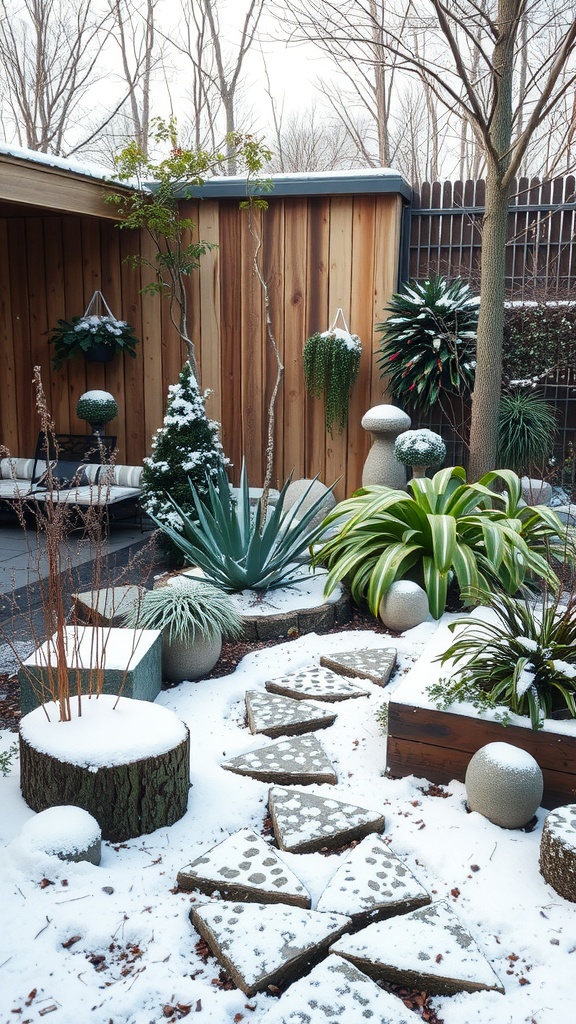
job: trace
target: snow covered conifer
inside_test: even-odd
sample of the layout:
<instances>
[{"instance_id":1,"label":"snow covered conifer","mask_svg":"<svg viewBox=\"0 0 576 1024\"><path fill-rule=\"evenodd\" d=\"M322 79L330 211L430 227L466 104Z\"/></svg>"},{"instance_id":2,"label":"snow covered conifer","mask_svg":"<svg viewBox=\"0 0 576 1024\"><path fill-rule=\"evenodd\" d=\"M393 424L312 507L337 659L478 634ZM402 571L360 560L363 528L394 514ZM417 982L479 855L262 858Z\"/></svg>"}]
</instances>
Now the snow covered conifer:
<instances>
[{"instance_id":1,"label":"snow covered conifer","mask_svg":"<svg viewBox=\"0 0 576 1024\"><path fill-rule=\"evenodd\" d=\"M168 493L186 512L193 513L194 509L189 483L189 478L201 495L207 493L207 474L216 482L219 468L227 463L218 434L219 424L207 418L203 399L189 362L185 362L177 384L169 386L167 408L163 423L153 438L151 457L145 458L142 479L142 502L144 509L158 520L179 529L179 518L167 497Z\"/></svg>"}]
</instances>

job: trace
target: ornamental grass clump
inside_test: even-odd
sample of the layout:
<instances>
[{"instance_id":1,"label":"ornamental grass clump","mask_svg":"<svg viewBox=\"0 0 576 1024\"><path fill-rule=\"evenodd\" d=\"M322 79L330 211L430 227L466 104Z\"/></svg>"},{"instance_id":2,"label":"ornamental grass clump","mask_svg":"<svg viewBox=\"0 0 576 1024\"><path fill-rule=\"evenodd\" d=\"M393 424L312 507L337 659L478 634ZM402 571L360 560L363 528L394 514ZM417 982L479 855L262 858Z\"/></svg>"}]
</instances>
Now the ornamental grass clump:
<instances>
[{"instance_id":1,"label":"ornamental grass clump","mask_svg":"<svg viewBox=\"0 0 576 1024\"><path fill-rule=\"evenodd\" d=\"M511 469L521 476L535 471L541 473L543 467L552 454L554 442L558 428L554 408L542 395L532 391L515 390L501 397L499 408L498 437L498 466Z\"/></svg>"},{"instance_id":2,"label":"ornamental grass clump","mask_svg":"<svg viewBox=\"0 0 576 1024\"><path fill-rule=\"evenodd\" d=\"M212 640L220 636L237 637L242 634L243 629L240 617L230 597L221 590L200 580L183 577L155 589L146 591L140 604L132 608L124 617L124 625L134 628L165 630L169 641L177 640L193 644L196 638Z\"/></svg>"},{"instance_id":3,"label":"ornamental grass clump","mask_svg":"<svg viewBox=\"0 0 576 1024\"><path fill-rule=\"evenodd\" d=\"M326 491L307 509L305 503L315 479L288 512L282 509L291 477L286 481L275 506L270 506L265 516L261 497L254 513L251 509L247 473L243 465L238 499L233 498L227 474L222 467L219 472L216 486L207 478L208 497L204 501L191 481L190 490L196 515L189 515L172 499L172 507L181 524L178 533L171 525L158 523L176 547L181 551L187 564L201 568L210 582L228 592L238 592L248 589L263 591L296 584L308 576L308 549L322 533L323 525L310 526L326 499Z\"/></svg>"},{"instance_id":4,"label":"ornamental grass clump","mask_svg":"<svg viewBox=\"0 0 576 1024\"><path fill-rule=\"evenodd\" d=\"M547 718L557 711L567 711L572 718L576 717L576 595L572 595L566 605L546 590L538 599L524 591L518 599L499 593L480 591L474 596L493 611L496 622L482 621L468 615L450 624L450 631L459 630L458 636L447 650L436 659L443 665L451 662L451 676L428 689L430 696L442 707L448 707L456 701L469 701L481 710L503 705L516 714L530 717L532 729L540 729Z\"/></svg>"},{"instance_id":5,"label":"ornamental grass clump","mask_svg":"<svg viewBox=\"0 0 576 1024\"><path fill-rule=\"evenodd\" d=\"M328 331L313 334L306 342L303 355L305 381L308 392L312 397L325 398L325 422L327 431L331 433L335 423L341 433L347 425L350 395L359 371L362 346L358 336L340 328L333 328Z\"/></svg>"},{"instance_id":6,"label":"ornamental grass clump","mask_svg":"<svg viewBox=\"0 0 576 1024\"><path fill-rule=\"evenodd\" d=\"M566 557L565 527L553 511L545 506L531 507L523 505L520 479L509 470L492 471L473 484L467 483L465 470L459 466L440 470L431 478L411 479L405 491L382 486L361 487L352 497L340 503L324 521L324 528L338 531L315 550L313 564L325 564L329 571L325 591L328 596L341 580L350 586L353 598L358 604L366 600L372 614L378 615L381 602L391 585L398 580L409 579L426 589L432 616L438 619L445 610L449 587L455 583L463 600L471 589L489 589L496 584L513 595L527 579L544 579L557 586L558 580L548 561L551 552L561 558ZM499 493L491 489L495 484L503 488Z\"/></svg>"},{"instance_id":7,"label":"ornamental grass clump","mask_svg":"<svg viewBox=\"0 0 576 1024\"><path fill-rule=\"evenodd\" d=\"M391 394L399 404L425 414L430 412L438 402L447 396L467 397L473 389L475 368L475 347L479 299L473 296L470 287L459 278L451 282L438 275L423 282L409 281L391 300L386 310L391 315L375 328L382 333L381 350L378 359L381 375L386 377Z\"/></svg>"}]
</instances>

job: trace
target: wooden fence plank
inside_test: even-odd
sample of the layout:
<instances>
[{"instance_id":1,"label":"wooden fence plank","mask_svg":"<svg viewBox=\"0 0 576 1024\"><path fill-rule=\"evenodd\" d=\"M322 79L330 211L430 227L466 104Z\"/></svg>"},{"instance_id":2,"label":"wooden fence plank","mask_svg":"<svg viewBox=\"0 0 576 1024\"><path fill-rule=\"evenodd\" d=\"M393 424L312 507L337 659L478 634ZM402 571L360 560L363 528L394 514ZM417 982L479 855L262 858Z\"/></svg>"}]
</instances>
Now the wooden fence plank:
<instances>
[{"instance_id":1,"label":"wooden fence plank","mask_svg":"<svg viewBox=\"0 0 576 1024\"><path fill-rule=\"evenodd\" d=\"M370 436L361 425L362 416L371 406L371 396L372 374L380 375L375 359L379 346L380 335L375 333L373 316L375 243L375 225L376 205L374 197L355 197L353 205L353 227L352 250L355 255L352 262L351 311L350 329L360 337L363 345L358 378L353 390L349 412L346 490L348 494L361 486L362 471L370 445Z\"/></svg>"},{"instance_id":2,"label":"wooden fence plank","mask_svg":"<svg viewBox=\"0 0 576 1024\"><path fill-rule=\"evenodd\" d=\"M350 324L352 293L352 261L349 255L353 252L352 237L352 205L347 197L333 197L331 201L330 217L329 286L329 318L333 320L338 308L342 308L346 321ZM339 434L336 423L333 428L333 436L327 439L326 454L326 483L331 484L339 480L333 492L339 501L346 496L346 478L347 450L346 437Z\"/></svg>"},{"instance_id":3,"label":"wooden fence plank","mask_svg":"<svg viewBox=\"0 0 576 1024\"><path fill-rule=\"evenodd\" d=\"M0 219L0 266L4 268L4 273L0 277L0 375L2 379L2 400L0 404L0 442L12 453L17 454L19 450L18 423L19 418L18 413L16 381L16 354L14 348L14 333L12 325L13 316L12 309L12 255L9 248L8 227L6 219Z\"/></svg>"},{"instance_id":4,"label":"wooden fence plank","mask_svg":"<svg viewBox=\"0 0 576 1024\"><path fill-rule=\"evenodd\" d=\"M305 425L304 411L305 405L305 390L302 359L302 353L307 334L306 280L307 270L306 262L308 246L308 204L306 199L299 198L291 202L286 211L285 232L285 278L284 301L285 370L284 381L284 468L287 475L293 470L295 478L304 477Z\"/></svg>"},{"instance_id":5,"label":"wooden fence plank","mask_svg":"<svg viewBox=\"0 0 576 1024\"><path fill-rule=\"evenodd\" d=\"M308 228L306 274L307 320L304 342L314 333L326 330L329 326L328 293L330 221L330 200L324 197L313 197L308 202ZM304 476L308 479L318 475L321 481L326 480L326 434L323 401L305 394L305 438Z\"/></svg>"},{"instance_id":6,"label":"wooden fence plank","mask_svg":"<svg viewBox=\"0 0 576 1024\"><path fill-rule=\"evenodd\" d=\"M229 201L221 204L219 220L220 232L220 265L221 269L220 288L221 369L222 415L222 440L225 452L232 463L231 476L235 483L239 482L242 459L242 420L243 416L242 401L242 370L240 336L241 282L239 267L241 248L241 222L236 205Z\"/></svg>"},{"instance_id":7,"label":"wooden fence plank","mask_svg":"<svg viewBox=\"0 0 576 1024\"><path fill-rule=\"evenodd\" d=\"M199 301L197 335L200 340L199 350L201 355L202 379L202 390L210 389L212 393L206 401L206 410L211 419L221 422L222 410L220 328L220 261L217 247L219 239L219 217L218 202L207 200L200 205L198 220L199 237L216 246L202 257L202 274L195 274L199 284Z\"/></svg>"}]
</instances>

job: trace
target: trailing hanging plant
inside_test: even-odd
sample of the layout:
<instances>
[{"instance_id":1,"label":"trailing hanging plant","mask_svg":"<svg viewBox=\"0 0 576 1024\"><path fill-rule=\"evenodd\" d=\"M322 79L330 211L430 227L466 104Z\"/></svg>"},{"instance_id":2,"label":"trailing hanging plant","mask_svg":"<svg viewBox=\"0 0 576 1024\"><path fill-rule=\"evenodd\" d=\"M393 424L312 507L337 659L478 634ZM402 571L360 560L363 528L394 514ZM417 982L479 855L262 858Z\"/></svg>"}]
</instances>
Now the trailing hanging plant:
<instances>
[{"instance_id":1,"label":"trailing hanging plant","mask_svg":"<svg viewBox=\"0 0 576 1024\"><path fill-rule=\"evenodd\" d=\"M438 275L423 282L412 281L404 285L401 291L393 296L386 310L391 314L385 322L375 325L383 335L381 351L377 359L382 375L388 377L388 385L394 399L416 411L427 413L446 395L465 397L471 392L474 382L474 356L479 299L473 296L469 286L460 279L450 282Z\"/></svg>"},{"instance_id":2,"label":"trailing hanging plant","mask_svg":"<svg viewBox=\"0 0 576 1024\"><path fill-rule=\"evenodd\" d=\"M305 343L303 357L305 381L308 392L313 397L325 397L325 418L326 428L331 434L335 421L341 433L346 426L348 421L348 408L352 388L358 376L362 345L358 336L349 332L342 314L342 310L338 310L334 323L328 331L313 334ZM345 325L344 329L336 328L335 323L340 315Z\"/></svg>"}]
</instances>

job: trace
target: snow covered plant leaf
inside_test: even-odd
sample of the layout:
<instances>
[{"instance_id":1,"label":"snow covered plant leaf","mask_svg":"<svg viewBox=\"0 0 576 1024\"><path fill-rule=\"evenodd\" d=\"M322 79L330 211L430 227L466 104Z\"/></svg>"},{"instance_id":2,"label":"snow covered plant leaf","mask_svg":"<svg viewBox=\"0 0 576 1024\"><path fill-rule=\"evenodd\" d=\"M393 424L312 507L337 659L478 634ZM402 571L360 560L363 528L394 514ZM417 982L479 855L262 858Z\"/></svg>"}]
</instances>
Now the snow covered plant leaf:
<instances>
[{"instance_id":1,"label":"snow covered plant leaf","mask_svg":"<svg viewBox=\"0 0 576 1024\"><path fill-rule=\"evenodd\" d=\"M530 716L532 728L538 730L553 711L565 708L572 717L576 717L576 594L563 606L545 590L538 606L525 590L518 599L502 594L478 591L475 596L495 612L497 622L485 622L468 615L449 625L451 630L460 629L457 638L438 659L442 664L451 663L451 677L445 681L441 701L443 706L459 699L477 700L481 703L484 694L488 705L504 705L516 714ZM433 700L441 696L435 691Z\"/></svg>"},{"instance_id":2,"label":"snow covered plant leaf","mask_svg":"<svg viewBox=\"0 0 576 1024\"><path fill-rule=\"evenodd\" d=\"M307 559L308 549L322 533L324 527L310 525L326 498L325 492L308 509L303 506L313 485L314 480L295 505L285 513L283 507L286 493L291 477L285 483L275 507L270 507L266 522L262 525L262 501L258 502L255 514L251 513L247 473L243 464L238 502L233 500L227 475L224 469L220 469L216 486L208 479L208 496L203 502L195 486L190 483L196 516L188 515L172 498L172 505L180 520L181 533L168 524L155 520L185 557L186 562L200 567L211 582L228 592L237 592L247 589L266 590L294 584L302 578L300 566Z\"/></svg>"},{"instance_id":3,"label":"snow covered plant leaf","mask_svg":"<svg viewBox=\"0 0 576 1024\"><path fill-rule=\"evenodd\" d=\"M377 486L361 488L352 497L338 504L324 524L338 531L315 551L314 564L325 564L329 570L326 587L328 595L341 580L350 586L353 599L358 603L366 599L372 614L378 615L380 604L390 586L399 579L410 579L426 588L431 614L438 619L445 609L449 585L454 580L464 598L471 589L497 584L513 595L528 576L558 582L544 555L564 531L558 518L548 509L518 507L520 483L511 471L496 471L485 475L478 483L468 485L463 467L450 467L437 472L432 479L419 478L409 481L407 492ZM489 488L496 479L504 489L498 494Z\"/></svg>"}]
</instances>

